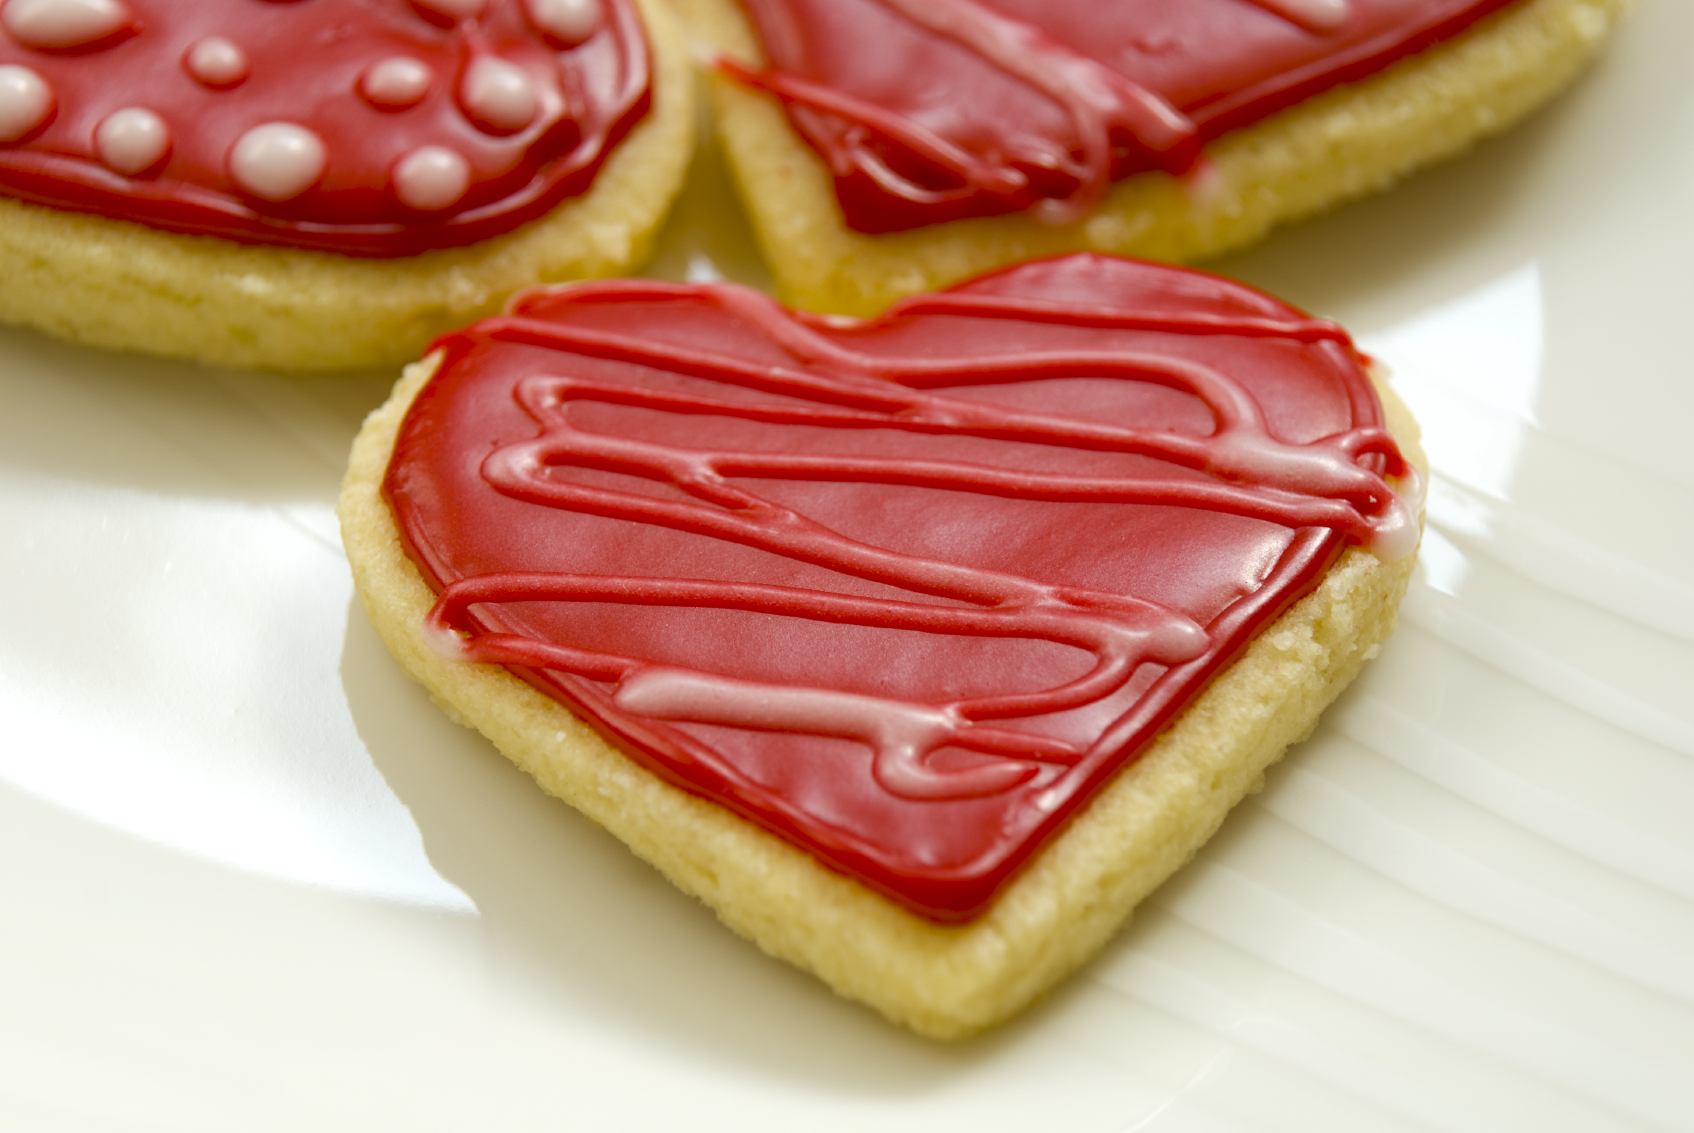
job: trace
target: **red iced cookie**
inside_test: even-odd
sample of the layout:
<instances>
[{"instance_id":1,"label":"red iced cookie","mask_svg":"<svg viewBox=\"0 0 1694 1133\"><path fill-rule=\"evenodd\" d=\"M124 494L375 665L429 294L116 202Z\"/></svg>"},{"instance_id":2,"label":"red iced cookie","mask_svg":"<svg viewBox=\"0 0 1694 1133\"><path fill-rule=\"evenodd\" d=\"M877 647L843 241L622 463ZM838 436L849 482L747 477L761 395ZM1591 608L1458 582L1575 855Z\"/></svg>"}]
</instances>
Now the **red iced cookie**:
<instances>
[{"instance_id":1,"label":"red iced cookie","mask_svg":"<svg viewBox=\"0 0 1694 1133\"><path fill-rule=\"evenodd\" d=\"M649 106L649 55L630 0L9 0L0 10L0 194L59 208L89 211L177 231L369 256L404 255L486 239L536 217L587 187L602 160Z\"/></svg>"},{"instance_id":2,"label":"red iced cookie","mask_svg":"<svg viewBox=\"0 0 1694 1133\"><path fill-rule=\"evenodd\" d=\"M1022 266L858 323L793 314L749 290L626 281L531 295L509 313L439 341L439 361L394 433L399 405L367 429L343 505L350 552L369 601L370 542L354 512L396 531L438 602L424 624L373 607L379 627L453 658L506 665L664 782L710 800L927 920L956 923L983 917L1018 876L1270 624L1322 581L1351 544L1404 568L1417 542L1416 514L1388 479L1411 476L1346 333L1241 285L1183 270L1084 255ZM474 719L480 710L437 686L437 693ZM374 494L378 460L392 520ZM432 659L442 673L476 668Z\"/></svg>"},{"instance_id":3,"label":"red iced cookie","mask_svg":"<svg viewBox=\"0 0 1694 1133\"><path fill-rule=\"evenodd\" d=\"M850 227L865 232L895 231L959 217L1005 213L1044 203L1056 218L1076 217L1098 201L1110 181L1151 169L1187 173L1207 142L1342 83L1361 78L1455 35L1512 0L877 0L742 0L760 32L771 66L755 74L729 64L740 77L781 95L797 128L827 159Z\"/></svg>"},{"instance_id":4,"label":"red iced cookie","mask_svg":"<svg viewBox=\"0 0 1694 1133\"><path fill-rule=\"evenodd\" d=\"M689 58L663 0L5 0L0 6L0 320L93 344L224 364L320 370L403 364L439 333L496 311L513 291L545 282L626 274L645 256L682 182L696 129Z\"/></svg>"},{"instance_id":5,"label":"red iced cookie","mask_svg":"<svg viewBox=\"0 0 1694 1133\"><path fill-rule=\"evenodd\" d=\"M720 124L736 174L784 298L807 309L870 315L898 296L932 289L1007 263L1076 249L1186 261L1247 244L1279 224L1378 189L1515 122L1562 88L1597 49L1627 0L675 0L698 36L713 45Z\"/></svg>"}]
</instances>

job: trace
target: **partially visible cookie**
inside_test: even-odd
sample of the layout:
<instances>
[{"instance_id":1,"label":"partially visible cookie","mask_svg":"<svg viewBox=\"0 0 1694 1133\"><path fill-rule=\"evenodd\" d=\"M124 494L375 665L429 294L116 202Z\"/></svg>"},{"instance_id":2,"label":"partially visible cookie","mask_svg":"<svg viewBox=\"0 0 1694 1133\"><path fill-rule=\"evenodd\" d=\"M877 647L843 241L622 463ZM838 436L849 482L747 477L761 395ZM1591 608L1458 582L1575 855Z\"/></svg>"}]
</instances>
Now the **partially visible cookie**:
<instances>
[{"instance_id":1,"label":"partially visible cookie","mask_svg":"<svg viewBox=\"0 0 1694 1133\"><path fill-rule=\"evenodd\" d=\"M721 134L782 297L807 309L867 315L893 300L1028 258L1079 249L1187 262L1250 244L1275 226L1372 192L1509 126L1562 90L1603 42L1628 0L948 0L675 0L692 32L720 56L713 84Z\"/></svg>"},{"instance_id":2,"label":"partially visible cookie","mask_svg":"<svg viewBox=\"0 0 1694 1133\"><path fill-rule=\"evenodd\" d=\"M655 0L84 0L8 0L0 10L0 320L94 345L245 366L311 370L398 363L415 357L437 333L495 311L512 291L538 282L624 274L642 260L685 174L695 129L690 70L669 10Z\"/></svg>"},{"instance_id":3,"label":"partially visible cookie","mask_svg":"<svg viewBox=\"0 0 1694 1133\"><path fill-rule=\"evenodd\" d=\"M377 632L438 703L765 949L927 1036L960 1037L1012 1016L1097 950L1152 888L1186 861L1389 635L1418 537L1414 435L1398 402L1381 403L1345 333L1239 284L1185 270L1088 255L1024 265L860 322L793 315L755 291L631 281L573 286L520 299L510 314L445 337L367 422L355 446L339 509L357 588Z\"/></svg>"}]
</instances>

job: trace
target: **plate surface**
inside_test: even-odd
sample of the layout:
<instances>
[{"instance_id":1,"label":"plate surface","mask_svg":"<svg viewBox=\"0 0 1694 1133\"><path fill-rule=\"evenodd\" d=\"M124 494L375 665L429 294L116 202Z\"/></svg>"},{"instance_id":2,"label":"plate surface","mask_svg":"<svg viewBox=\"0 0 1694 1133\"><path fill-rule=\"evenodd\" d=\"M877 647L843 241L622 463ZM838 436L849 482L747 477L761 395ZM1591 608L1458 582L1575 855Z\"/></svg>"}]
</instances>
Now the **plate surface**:
<instances>
[{"instance_id":1,"label":"plate surface","mask_svg":"<svg viewBox=\"0 0 1694 1133\"><path fill-rule=\"evenodd\" d=\"M1353 328L1419 414L1435 469L1424 555L1396 637L1318 729L1092 966L1024 1019L972 1044L940 1048L897 1031L739 941L608 837L537 791L478 737L449 723L390 661L353 599L331 512L348 444L391 378L301 379L211 370L81 350L22 332L0 330L0 910L0 1128L37 1133L243 1133L276 1130L841 1129L1142 1131L1679 1130L1694 1124L1694 643L1694 380L1687 351L1694 202L1694 5L1643 0L1595 71L1532 122L1454 163L1215 266ZM653 272L766 282L714 158L704 156Z\"/></svg>"}]
</instances>

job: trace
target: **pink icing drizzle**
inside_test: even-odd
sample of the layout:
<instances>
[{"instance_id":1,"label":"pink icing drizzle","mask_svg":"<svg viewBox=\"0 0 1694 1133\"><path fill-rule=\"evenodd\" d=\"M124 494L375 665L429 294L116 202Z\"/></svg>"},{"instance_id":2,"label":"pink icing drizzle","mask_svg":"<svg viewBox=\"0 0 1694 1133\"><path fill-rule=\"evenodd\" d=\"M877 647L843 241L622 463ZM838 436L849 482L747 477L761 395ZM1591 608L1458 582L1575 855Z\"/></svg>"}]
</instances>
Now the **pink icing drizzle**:
<instances>
[{"instance_id":1,"label":"pink icing drizzle","mask_svg":"<svg viewBox=\"0 0 1694 1133\"><path fill-rule=\"evenodd\" d=\"M772 64L760 72L720 59L725 74L782 98L794 123L829 165L849 226L874 234L941 221L1027 209L1054 223L1076 221L1101 198L1112 180L1152 169L1184 174L1196 166L1202 144L1342 83L1355 81L1461 31L1512 0L1115 0L1107 5L1085 0L745 0Z\"/></svg>"}]
</instances>

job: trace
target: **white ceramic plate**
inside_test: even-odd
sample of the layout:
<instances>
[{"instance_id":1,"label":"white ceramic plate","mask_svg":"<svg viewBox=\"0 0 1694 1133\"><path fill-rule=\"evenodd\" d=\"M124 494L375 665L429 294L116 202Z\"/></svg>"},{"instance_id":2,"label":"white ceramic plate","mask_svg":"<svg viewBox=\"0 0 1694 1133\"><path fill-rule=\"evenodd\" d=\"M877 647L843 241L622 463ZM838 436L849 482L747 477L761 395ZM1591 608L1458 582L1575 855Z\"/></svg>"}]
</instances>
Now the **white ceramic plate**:
<instances>
[{"instance_id":1,"label":"white ceramic plate","mask_svg":"<svg viewBox=\"0 0 1694 1133\"><path fill-rule=\"evenodd\" d=\"M1312 1131L1688 1130L1694 1122L1694 479L1687 457L1694 391L1688 348L1694 253L1694 5L1644 0L1600 66L1554 108L1469 157L1219 266L1356 329L1420 414L1436 469L1423 562L1393 642L1319 729L1094 964L1028 1017L980 1041L943 1048L907 1036L738 941L605 835L539 793L477 737L448 723L390 661L354 603L331 512L348 442L389 382L226 373L80 350L20 332L0 336L0 1129L47 1133L244 1133L274 1130L823 1130ZM714 163L703 162L656 270L761 277Z\"/></svg>"}]
</instances>

